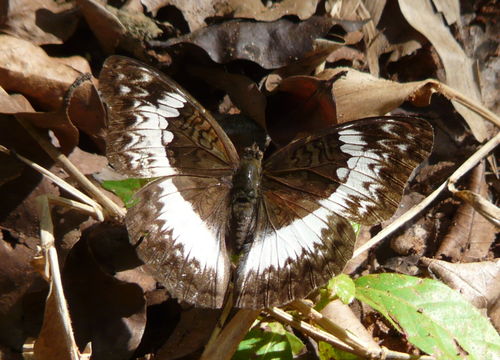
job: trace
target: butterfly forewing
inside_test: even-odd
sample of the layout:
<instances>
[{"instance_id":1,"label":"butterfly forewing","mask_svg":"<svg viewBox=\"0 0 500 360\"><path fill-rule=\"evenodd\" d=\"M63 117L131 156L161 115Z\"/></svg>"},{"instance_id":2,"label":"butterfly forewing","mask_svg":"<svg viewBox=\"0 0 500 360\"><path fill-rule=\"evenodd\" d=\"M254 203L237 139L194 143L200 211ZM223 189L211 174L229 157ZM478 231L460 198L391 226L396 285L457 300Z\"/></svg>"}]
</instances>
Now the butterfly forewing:
<instances>
[{"instance_id":1,"label":"butterfly forewing","mask_svg":"<svg viewBox=\"0 0 500 360\"><path fill-rule=\"evenodd\" d=\"M318 205L326 208L350 220L363 224L372 224L383 221L392 215L400 202L405 185L413 170L429 155L433 141L432 127L425 120L414 118L392 116L394 117L372 118L360 120L327 129L309 137L298 140L274 154L264 164L263 190L267 181L280 182L286 188L295 189L314 196Z\"/></svg>"},{"instance_id":2,"label":"butterfly forewing","mask_svg":"<svg viewBox=\"0 0 500 360\"><path fill-rule=\"evenodd\" d=\"M100 91L108 110L107 156L110 162L118 171L133 177L154 177L177 174L190 174L222 172L232 172L238 165L238 156L231 142L209 113L177 84L156 70L134 60L118 56L112 56L105 61L100 77Z\"/></svg>"},{"instance_id":3,"label":"butterfly forewing","mask_svg":"<svg viewBox=\"0 0 500 360\"><path fill-rule=\"evenodd\" d=\"M405 185L414 168L430 154L433 137L432 129L426 121L407 117L387 117L361 120L341 125L293 142L270 157L264 164L258 226L254 240L247 247L237 274L237 304L242 307L262 307L284 304L294 299L303 297L317 287L322 285L332 276L339 273L352 254L355 235L347 219L364 224L377 223L390 217L398 206Z\"/></svg>"}]
</instances>

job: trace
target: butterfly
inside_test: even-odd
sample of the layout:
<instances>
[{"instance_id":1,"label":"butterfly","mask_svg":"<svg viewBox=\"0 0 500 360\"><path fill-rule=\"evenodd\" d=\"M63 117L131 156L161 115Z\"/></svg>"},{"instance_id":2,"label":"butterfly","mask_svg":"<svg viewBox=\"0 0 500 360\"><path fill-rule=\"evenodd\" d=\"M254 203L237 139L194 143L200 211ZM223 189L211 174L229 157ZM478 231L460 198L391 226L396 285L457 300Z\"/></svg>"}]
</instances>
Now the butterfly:
<instances>
[{"instance_id":1,"label":"butterfly","mask_svg":"<svg viewBox=\"0 0 500 360\"><path fill-rule=\"evenodd\" d=\"M397 116L369 118L330 127L289 143L264 159L261 150L255 145L245 149L240 156L231 141L209 112L175 82L155 69L135 60L112 55L105 62L100 77L100 92L108 110L106 150L110 164L119 172L131 177L156 178L136 194L137 202L128 212L125 220L131 243L149 270L173 297L200 307L222 308L228 288L232 288L235 307L257 309L282 305L298 298L302 298L340 272L352 255L355 236L351 223L371 224L383 221L392 215L399 203L406 183L412 172L430 153L433 141L432 127L423 119Z\"/></svg>"}]
</instances>

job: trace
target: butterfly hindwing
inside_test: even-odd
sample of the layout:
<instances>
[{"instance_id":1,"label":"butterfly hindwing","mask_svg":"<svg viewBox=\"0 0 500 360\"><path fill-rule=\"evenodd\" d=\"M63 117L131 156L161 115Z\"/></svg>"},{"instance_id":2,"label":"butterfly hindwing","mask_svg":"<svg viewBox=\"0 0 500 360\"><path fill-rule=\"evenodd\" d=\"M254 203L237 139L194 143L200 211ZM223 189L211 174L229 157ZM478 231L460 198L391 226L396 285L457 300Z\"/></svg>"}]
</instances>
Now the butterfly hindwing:
<instances>
[{"instance_id":1,"label":"butterfly hindwing","mask_svg":"<svg viewBox=\"0 0 500 360\"><path fill-rule=\"evenodd\" d=\"M118 56L111 56L105 61L100 78L100 91L108 110L107 156L111 164L121 173L134 177L152 177L188 173L231 171L238 165L238 156L231 141L209 113L176 83L153 68L134 60Z\"/></svg>"},{"instance_id":2,"label":"butterfly hindwing","mask_svg":"<svg viewBox=\"0 0 500 360\"><path fill-rule=\"evenodd\" d=\"M314 200L297 191L276 188L272 191L267 190L262 200L259 210L258 224L253 241L246 248L236 276L236 306L246 308L263 308L282 305L295 299L304 298L314 289L324 284L333 276L340 273L346 263L351 257L353 251L355 235L351 226L347 220L321 207L317 207Z\"/></svg>"},{"instance_id":3,"label":"butterfly hindwing","mask_svg":"<svg viewBox=\"0 0 500 360\"><path fill-rule=\"evenodd\" d=\"M229 190L228 185L221 184L218 179L207 177L185 176L170 176L158 180L145 187L136 195L139 201L127 214L126 222L132 244L141 258L154 276L170 293L174 297L202 307L217 308L222 306L230 274L230 264L224 240L226 233L226 220L229 215Z\"/></svg>"},{"instance_id":4,"label":"butterfly hindwing","mask_svg":"<svg viewBox=\"0 0 500 360\"><path fill-rule=\"evenodd\" d=\"M330 277L339 273L352 254L354 242L354 233L348 220L364 224L373 224L386 219L392 215L400 201L404 187L414 168L429 155L432 145L432 129L426 121L407 117L385 117L360 120L333 127L292 143L272 155L263 165L263 177L261 185L261 202L258 212L258 224L253 241L247 245L237 272L237 304L242 307L264 307L284 304L294 299L306 296L311 291L327 282Z\"/></svg>"}]
</instances>

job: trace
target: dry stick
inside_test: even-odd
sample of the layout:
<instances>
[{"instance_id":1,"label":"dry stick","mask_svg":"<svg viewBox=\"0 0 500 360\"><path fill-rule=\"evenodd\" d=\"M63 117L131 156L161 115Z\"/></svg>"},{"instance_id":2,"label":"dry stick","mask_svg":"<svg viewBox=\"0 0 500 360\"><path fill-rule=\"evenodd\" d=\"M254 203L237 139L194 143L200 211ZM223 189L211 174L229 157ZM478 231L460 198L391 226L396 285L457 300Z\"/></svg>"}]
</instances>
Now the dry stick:
<instances>
[{"instance_id":1,"label":"dry stick","mask_svg":"<svg viewBox=\"0 0 500 360\"><path fill-rule=\"evenodd\" d=\"M36 171L40 173L46 177L61 188L74 196L84 203L86 203L91 209L86 208L79 203L81 205L74 205L79 206L85 211L95 215L100 221L104 220L102 208L99 204L92 199L75 188L65 181L41 166L35 163L19 154L13 152L1 145L0 146L0 152L13 155L19 160L31 167ZM74 207L73 204L70 203L70 206Z\"/></svg>"},{"instance_id":2,"label":"dry stick","mask_svg":"<svg viewBox=\"0 0 500 360\"><path fill-rule=\"evenodd\" d=\"M64 295L60 273L57 251L54 245L53 227L52 218L50 213L49 200L45 195L37 198L41 221L40 219L41 244L44 255L50 266L50 273L51 289L54 293L57 306L57 311L61 318L64 329L64 338L65 344L70 353L70 360L79 360L80 356L77 348L72 329L70 317L66 300Z\"/></svg>"},{"instance_id":3,"label":"dry stick","mask_svg":"<svg viewBox=\"0 0 500 360\"><path fill-rule=\"evenodd\" d=\"M368 349L370 346L351 332L338 325L317 311L303 299L293 301L290 305L295 309L301 312L306 317L312 320L326 331L342 341L354 349L358 349L361 351L365 351L365 354L374 352L370 350L367 351L362 349Z\"/></svg>"},{"instance_id":4,"label":"dry stick","mask_svg":"<svg viewBox=\"0 0 500 360\"><path fill-rule=\"evenodd\" d=\"M217 339L217 343L212 343L212 346L206 348L201 357L200 360L227 360L231 359L239 344L241 342L258 315L260 314L260 310L239 310L230 321L223 329Z\"/></svg>"},{"instance_id":5,"label":"dry stick","mask_svg":"<svg viewBox=\"0 0 500 360\"><path fill-rule=\"evenodd\" d=\"M20 117L16 117L21 124L40 145L52 159L60 163L66 171L78 181L84 189L96 199L112 217L121 218L125 216L126 210L115 203L101 192L101 190L96 186L81 173L76 166L72 164L66 156L59 152L56 148L40 135L36 129L28 122Z\"/></svg>"},{"instance_id":6,"label":"dry stick","mask_svg":"<svg viewBox=\"0 0 500 360\"><path fill-rule=\"evenodd\" d=\"M412 208L402 215L395 221L382 230L375 236L366 243L354 251L353 258L358 256L365 251L366 251L392 233L405 223L413 218L431 203L448 185L450 181L456 181L471 169L500 143L500 132L478 150L466 161L443 183L420 203Z\"/></svg>"},{"instance_id":7,"label":"dry stick","mask_svg":"<svg viewBox=\"0 0 500 360\"><path fill-rule=\"evenodd\" d=\"M337 348L357 355L365 358L378 359L411 360L436 360L433 356L424 355L422 356L415 356L408 354L389 350L385 348L379 349L375 352L365 349L354 348L345 343L329 333L298 319L278 308L274 307L266 310L270 315L284 323L289 325L303 333L318 341L322 341L330 344Z\"/></svg>"},{"instance_id":8,"label":"dry stick","mask_svg":"<svg viewBox=\"0 0 500 360\"><path fill-rule=\"evenodd\" d=\"M432 83L436 85L439 89L439 93L447 97L448 99L456 101L467 107L485 119L500 127L500 119L492 112L486 108L481 104L465 96L459 92L448 86L435 80L431 80Z\"/></svg>"}]
</instances>

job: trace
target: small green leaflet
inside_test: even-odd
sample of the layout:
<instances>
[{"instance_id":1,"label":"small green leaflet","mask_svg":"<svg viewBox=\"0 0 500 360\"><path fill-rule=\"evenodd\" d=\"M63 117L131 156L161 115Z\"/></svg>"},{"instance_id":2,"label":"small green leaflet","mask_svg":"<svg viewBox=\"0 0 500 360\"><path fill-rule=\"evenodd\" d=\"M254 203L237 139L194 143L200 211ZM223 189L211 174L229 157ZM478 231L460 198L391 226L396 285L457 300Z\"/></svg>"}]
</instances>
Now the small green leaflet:
<instances>
[{"instance_id":1,"label":"small green leaflet","mask_svg":"<svg viewBox=\"0 0 500 360\"><path fill-rule=\"evenodd\" d=\"M353 354L335 348L330 344L319 340L318 344L318 348L319 358L322 360L363 360L363 359Z\"/></svg>"},{"instance_id":2,"label":"small green leaflet","mask_svg":"<svg viewBox=\"0 0 500 360\"><path fill-rule=\"evenodd\" d=\"M304 346L300 339L296 337L293 333L286 331L282 324L275 322L260 322L251 329L247 334L244 340L240 343L237 351L233 356L232 360L244 360L256 358L263 360L292 360L294 356L300 353Z\"/></svg>"},{"instance_id":3,"label":"small green leaflet","mask_svg":"<svg viewBox=\"0 0 500 360\"><path fill-rule=\"evenodd\" d=\"M434 355L438 359L454 359L489 360L500 359L500 337L488 319L480 314L480 312L457 292L439 281L396 274L378 274L364 276L355 280L357 299L373 307L389 320L397 330L403 333L411 343L426 353Z\"/></svg>"},{"instance_id":4,"label":"small green leaflet","mask_svg":"<svg viewBox=\"0 0 500 360\"><path fill-rule=\"evenodd\" d=\"M346 304L349 304L354 299L355 295L355 285L352 279L348 275L344 274L340 274L332 278L325 286L320 289L320 299L315 307L316 310L320 311L331 301L336 297Z\"/></svg>"},{"instance_id":5,"label":"small green leaflet","mask_svg":"<svg viewBox=\"0 0 500 360\"><path fill-rule=\"evenodd\" d=\"M125 180L110 180L102 182L102 186L107 190L111 191L117 195L124 203L126 208L132 207L135 203L133 196L133 194L145 185L155 179L148 179L130 178Z\"/></svg>"}]
</instances>

